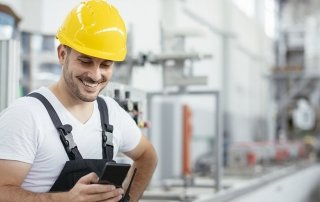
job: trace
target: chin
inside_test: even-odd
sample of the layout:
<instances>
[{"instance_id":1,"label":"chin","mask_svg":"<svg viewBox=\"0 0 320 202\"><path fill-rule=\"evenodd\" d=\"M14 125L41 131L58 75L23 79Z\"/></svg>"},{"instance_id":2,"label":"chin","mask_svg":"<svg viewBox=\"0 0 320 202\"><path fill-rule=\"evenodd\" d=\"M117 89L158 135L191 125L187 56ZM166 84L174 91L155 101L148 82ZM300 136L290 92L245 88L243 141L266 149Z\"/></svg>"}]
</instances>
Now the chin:
<instances>
[{"instance_id":1,"label":"chin","mask_svg":"<svg viewBox=\"0 0 320 202\"><path fill-rule=\"evenodd\" d=\"M92 98L94 97L81 97L80 100L84 102L91 102L95 101L97 97Z\"/></svg>"},{"instance_id":2,"label":"chin","mask_svg":"<svg viewBox=\"0 0 320 202\"><path fill-rule=\"evenodd\" d=\"M91 102L95 101L99 93L90 94L88 93L83 93L79 95L78 98L82 101L87 102Z\"/></svg>"}]
</instances>

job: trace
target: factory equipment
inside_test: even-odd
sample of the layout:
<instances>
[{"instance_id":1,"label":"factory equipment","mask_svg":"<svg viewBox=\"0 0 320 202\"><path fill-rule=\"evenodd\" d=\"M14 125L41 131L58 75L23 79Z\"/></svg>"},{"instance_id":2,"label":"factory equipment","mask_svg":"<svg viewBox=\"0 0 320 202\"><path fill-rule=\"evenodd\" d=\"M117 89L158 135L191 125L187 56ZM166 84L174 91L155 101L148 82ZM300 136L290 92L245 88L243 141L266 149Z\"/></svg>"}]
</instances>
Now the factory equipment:
<instances>
[{"instance_id":1,"label":"factory equipment","mask_svg":"<svg viewBox=\"0 0 320 202\"><path fill-rule=\"evenodd\" d=\"M186 41L188 37L198 37L203 36L203 33L195 32L195 30L191 28L190 29L186 28L161 27L162 53L156 54L150 54L145 57L147 61L153 64L160 64L163 69L163 87L177 86L183 88L189 85L207 85L207 76L195 76L193 63L200 60L213 58L211 54L202 54L198 52L186 50L185 45Z\"/></svg>"},{"instance_id":2,"label":"factory equipment","mask_svg":"<svg viewBox=\"0 0 320 202\"><path fill-rule=\"evenodd\" d=\"M193 136L191 130L192 126L190 119L182 114L189 114L187 108L181 100L182 96L213 96L214 115L214 130L211 138L215 140L215 150L211 150L215 159L215 163L210 177L214 176L214 184L213 179L207 186L211 188L211 191L220 190L221 186L222 164L222 147L221 149L222 135L221 115L220 106L221 108L220 92L213 90L192 90L187 87L192 86L199 86L206 87L207 83L207 75L201 76L194 74L194 62L212 58L212 54L204 54L194 51L190 51L186 50L185 45L187 37L198 37L204 35L191 28L162 27L161 31L162 53L152 53L144 54L141 61L156 65L161 65L162 69L163 92L152 92L148 93L148 97L149 105L148 110L153 126L150 131L151 137L151 141L155 144L159 157L158 171L154 175L153 181L162 183L168 189L181 186L186 188L191 187L204 186L194 182L191 160L192 156L191 144ZM190 195L179 196L181 200L189 200Z\"/></svg>"},{"instance_id":3,"label":"factory equipment","mask_svg":"<svg viewBox=\"0 0 320 202\"><path fill-rule=\"evenodd\" d=\"M173 86L177 86L200 85L207 85L207 76L193 76L193 62L199 60L208 59L212 57L211 55L207 54L202 54L194 52L182 52L176 51L178 52L167 52L156 54L145 55L147 61L153 64L161 64L163 68L163 82L164 87Z\"/></svg>"},{"instance_id":4,"label":"factory equipment","mask_svg":"<svg viewBox=\"0 0 320 202\"><path fill-rule=\"evenodd\" d=\"M308 99L309 103L313 109L311 113L318 114L315 110L319 105L320 76L319 65L320 46L318 41L320 21L319 8L319 1L313 0L305 4L301 1L280 1L279 6L279 13L278 17L279 25L278 33L279 37L277 41L277 63L270 77L270 85L273 98L270 110L271 133L276 136L275 139L278 140L281 138L290 139L295 138L293 129L300 128L299 123L303 124L297 115L296 106L301 97ZM318 132L313 129L308 131L314 134ZM295 11L300 8L300 12Z\"/></svg>"},{"instance_id":5,"label":"factory equipment","mask_svg":"<svg viewBox=\"0 0 320 202\"><path fill-rule=\"evenodd\" d=\"M270 168L275 165L281 165L293 163L298 160L302 161L306 159L305 145L300 141L292 141L290 142L243 142L233 143L229 148L228 166L224 169L226 174L234 175L235 174L244 176L249 175L253 176L260 175L267 173Z\"/></svg>"},{"instance_id":6,"label":"factory equipment","mask_svg":"<svg viewBox=\"0 0 320 202\"><path fill-rule=\"evenodd\" d=\"M106 95L111 97L115 99L122 108L129 113L136 123L141 129L146 128L150 125L149 124L146 118L147 118L147 93L141 90L130 87L126 85L114 82L110 82L107 86L101 93L102 95Z\"/></svg>"},{"instance_id":7,"label":"factory equipment","mask_svg":"<svg viewBox=\"0 0 320 202\"><path fill-rule=\"evenodd\" d=\"M188 193L190 189L205 188L207 192L216 192L221 184L221 172L222 163L222 158L221 131L221 113L219 91L194 91L188 90L182 92L170 91L154 93L148 93L148 97L149 105L148 110L152 123L150 130L151 140L157 151L159 161L157 170L153 177L153 184L168 190L182 189L181 192L168 195L154 194L146 195L142 198L146 200L153 198L153 199L164 200L191 201L195 198L196 194ZM208 111L212 116L207 116L211 119L206 119L205 123L213 121L207 135L195 136L194 132L195 124L193 120L194 116L197 115L197 111L190 111L190 103L193 97L199 101L204 99L207 104L209 100L213 111ZM214 158L214 162L210 161L212 169L208 175L205 175L208 179L203 182L194 171L194 160L200 154L208 149L213 144L206 144L211 141L214 142L214 149L210 148L210 157ZM202 129L197 133L201 133Z\"/></svg>"},{"instance_id":8,"label":"factory equipment","mask_svg":"<svg viewBox=\"0 0 320 202\"><path fill-rule=\"evenodd\" d=\"M302 98L297 100L297 106L293 111L293 122L297 128L298 128L302 130L312 130L315 126L316 119L316 115L314 110L310 104L306 99L305 99Z\"/></svg>"},{"instance_id":9,"label":"factory equipment","mask_svg":"<svg viewBox=\"0 0 320 202\"><path fill-rule=\"evenodd\" d=\"M19 43L16 36L17 30L17 26L20 20L10 7L0 4L0 88L0 111L5 108L15 99L20 95L19 88L20 64L20 48Z\"/></svg>"},{"instance_id":10,"label":"factory equipment","mask_svg":"<svg viewBox=\"0 0 320 202\"><path fill-rule=\"evenodd\" d=\"M161 44L162 48L161 52L142 52L135 56L133 54L133 50L132 39L133 35L132 28L129 26L128 41L128 53L125 61L117 63L116 64L117 71L114 72L113 79L115 81L127 85L131 85L132 77L133 67L141 67L148 63L161 66L163 70L162 76L164 88L174 86L184 87L190 85L207 85L207 76L198 76L194 75L194 62L206 59L211 59L213 56L207 53L200 53L196 51L188 51L185 49L185 45L187 37L200 37L204 34L193 28L170 28L161 26Z\"/></svg>"}]
</instances>

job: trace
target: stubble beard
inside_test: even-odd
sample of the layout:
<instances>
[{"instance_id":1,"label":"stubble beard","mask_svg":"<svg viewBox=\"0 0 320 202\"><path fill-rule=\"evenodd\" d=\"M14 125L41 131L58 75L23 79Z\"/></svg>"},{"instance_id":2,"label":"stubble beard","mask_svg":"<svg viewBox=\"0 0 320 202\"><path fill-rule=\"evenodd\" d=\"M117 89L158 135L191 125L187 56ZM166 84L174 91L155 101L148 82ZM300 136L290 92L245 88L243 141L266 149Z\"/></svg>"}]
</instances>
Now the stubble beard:
<instances>
[{"instance_id":1,"label":"stubble beard","mask_svg":"<svg viewBox=\"0 0 320 202\"><path fill-rule=\"evenodd\" d=\"M68 69L68 65L67 63L63 69L63 75L65 82L67 90L70 94L71 96L84 102L91 102L95 101L100 92L106 87L107 83L106 81L104 85L101 89L100 89L96 96L92 97L93 96L87 96L82 93L81 92L80 87L76 83L74 80L74 79L78 79L77 78L73 76L72 72L69 72ZM98 85L103 85L102 83ZM79 82L81 82L80 80ZM81 83L80 85L82 85Z\"/></svg>"}]
</instances>

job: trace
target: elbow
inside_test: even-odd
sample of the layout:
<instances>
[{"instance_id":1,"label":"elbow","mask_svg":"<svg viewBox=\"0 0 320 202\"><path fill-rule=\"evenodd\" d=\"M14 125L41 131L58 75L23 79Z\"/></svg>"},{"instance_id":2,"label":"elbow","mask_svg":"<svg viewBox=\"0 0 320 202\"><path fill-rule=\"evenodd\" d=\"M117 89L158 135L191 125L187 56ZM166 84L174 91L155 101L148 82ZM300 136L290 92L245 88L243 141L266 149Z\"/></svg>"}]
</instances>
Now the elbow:
<instances>
[{"instance_id":1,"label":"elbow","mask_svg":"<svg viewBox=\"0 0 320 202\"><path fill-rule=\"evenodd\" d=\"M147 156L147 160L146 158L147 162L150 162L154 168L155 169L158 163L158 158L157 153L155 149L152 144L149 144L149 148L147 152L146 151L148 158Z\"/></svg>"}]
</instances>

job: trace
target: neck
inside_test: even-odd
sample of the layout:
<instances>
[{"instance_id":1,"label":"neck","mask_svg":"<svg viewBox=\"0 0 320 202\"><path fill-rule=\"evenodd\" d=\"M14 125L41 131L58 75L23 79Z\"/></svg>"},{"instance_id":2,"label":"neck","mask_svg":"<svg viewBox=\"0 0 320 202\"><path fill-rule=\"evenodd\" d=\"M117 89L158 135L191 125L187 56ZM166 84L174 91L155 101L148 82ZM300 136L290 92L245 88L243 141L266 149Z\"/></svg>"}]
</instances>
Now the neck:
<instances>
[{"instance_id":1,"label":"neck","mask_svg":"<svg viewBox=\"0 0 320 202\"><path fill-rule=\"evenodd\" d=\"M85 123L90 117L93 111L93 102L85 102L78 99L69 94L67 90L58 82L49 87L49 88L57 98L67 110L77 118L80 122Z\"/></svg>"}]
</instances>

